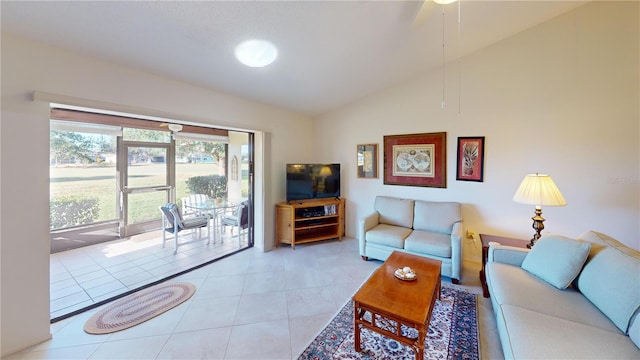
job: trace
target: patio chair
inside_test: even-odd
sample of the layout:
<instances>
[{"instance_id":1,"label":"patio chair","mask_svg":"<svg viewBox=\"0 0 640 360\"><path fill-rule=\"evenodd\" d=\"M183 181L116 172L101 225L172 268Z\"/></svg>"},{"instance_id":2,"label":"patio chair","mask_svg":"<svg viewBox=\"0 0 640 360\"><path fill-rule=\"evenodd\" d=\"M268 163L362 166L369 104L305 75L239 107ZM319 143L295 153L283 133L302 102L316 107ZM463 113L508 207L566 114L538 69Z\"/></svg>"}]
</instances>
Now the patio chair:
<instances>
[{"instance_id":1,"label":"patio chair","mask_svg":"<svg viewBox=\"0 0 640 360\"><path fill-rule=\"evenodd\" d=\"M178 206L174 203L168 203L160 207L163 216L162 221L162 246L165 247L166 237L166 232L174 233L174 254L177 254L178 242L178 234L184 230L196 230L199 239L201 236L201 229L208 226L209 218L205 216L183 219ZM207 231L208 239L207 244L209 244L211 236L211 231Z\"/></svg>"},{"instance_id":2,"label":"patio chair","mask_svg":"<svg viewBox=\"0 0 640 360\"><path fill-rule=\"evenodd\" d=\"M241 246L241 237L243 233L248 235L248 221L249 201L244 201L239 203L232 213L232 214L223 215L221 218L221 222L223 229L227 226L232 226L231 233L233 237L233 230L236 226L238 229L238 238L239 246Z\"/></svg>"}]
</instances>

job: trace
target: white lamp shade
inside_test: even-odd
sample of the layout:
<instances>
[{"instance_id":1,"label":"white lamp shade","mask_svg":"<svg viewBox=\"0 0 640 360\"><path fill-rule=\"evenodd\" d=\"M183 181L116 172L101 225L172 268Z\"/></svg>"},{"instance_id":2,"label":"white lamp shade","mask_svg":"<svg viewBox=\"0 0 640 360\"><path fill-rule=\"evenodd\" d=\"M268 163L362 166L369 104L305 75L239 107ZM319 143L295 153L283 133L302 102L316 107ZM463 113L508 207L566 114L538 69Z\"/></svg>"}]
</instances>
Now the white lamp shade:
<instances>
[{"instance_id":1,"label":"white lamp shade","mask_svg":"<svg viewBox=\"0 0 640 360\"><path fill-rule=\"evenodd\" d=\"M513 198L513 200L520 203L536 205L537 206L562 206L567 205L566 201L558 188L549 175L541 174L528 174L523 180L516 192Z\"/></svg>"},{"instance_id":2,"label":"white lamp shade","mask_svg":"<svg viewBox=\"0 0 640 360\"><path fill-rule=\"evenodd\" d=\"M329 166L326 166L322 167L320 172L320 176L326 177L327 176L331 176L332 174L331 168Z\"/></svg>"}]
</instances>

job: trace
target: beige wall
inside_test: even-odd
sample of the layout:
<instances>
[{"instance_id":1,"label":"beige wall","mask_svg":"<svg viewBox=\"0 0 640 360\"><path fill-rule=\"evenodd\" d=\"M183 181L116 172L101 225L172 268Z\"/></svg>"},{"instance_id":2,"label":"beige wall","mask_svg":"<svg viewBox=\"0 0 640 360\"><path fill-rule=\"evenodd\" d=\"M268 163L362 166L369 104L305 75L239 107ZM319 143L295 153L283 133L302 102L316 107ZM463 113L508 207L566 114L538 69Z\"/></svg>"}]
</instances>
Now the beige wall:
<instances>
[{"instance_id":1,"label":"beige wall","mask_svg":"<svg viewBox=\"0 0 640 360\"><path fill-rule=\"evenodd\" d=\"M638 2L593 3L505 40L463 59L459 66L451 63L447 68L445 90L445 109L441 109L442 89L442 69L435 69L423 77L387 90L323 116L314 123L315 144L331 143L331 146L318 146L317 160L343 163L342 192L347 199L347 234L357 236L356 220L372 210L374 196L379 194L419 199L462 202L466 228L476 232L530 238L534 206L515 203L512 198L518 185L527 173L537 172L550 174L566 198L568 206L543 208L546 231L574 236L591 229L610 234L631 247L640 249L640 218L639 63ZM447 131L447 163L448 187L444 189L383 185L383 179L357 179L355 144L378 143L382 148L384 135L432 132ZM456 181L456 158L457 138L463 136L486 136L485 178L483 183ZM465 241L465 258L479 260L481 246ZM380 171L383 155L380 151Z\"/></svg>"},{"instance_id":2,"label":"beige wall","mask_svg":"<svg viewBox=\"0 0 640 360\"><path fill-rule=\"evenodd\" d=\"M241 146L248 144L248 135L244 133L234 132L230 132L229 136L228 155L227 155L229 167L227 177L228 199L242 199L242 177L240 176L242 168L242 159ZM232 168L231 164L234 157L237 159L238 169L238 176L236 181L233 180Z\"/></svg>"},{"instance_id":3,"label":"beige wall","mask_svg":"<svg viewBox=\"0 0 640 360\"><path fill-rule=\"evenodd\" d=\"M48 230L49 206L48 162L49 154L49 104L45 101L32 101L32 92L37 91L48 93L43 96L66 99L74 105L92 105L110 110L128 111L145 115L162 116L191 122L257 131L257 171L256 188L260 196L256 200L257 213L265 215L256 219L256 247L269 250L273 245L273 202L282 199L284 192L284 163L296 161L301 157L311 158L311 118L286 111L116 65L88 58L2 33L2 109L0 127L1 180L0 185L1 302L0 354L5 355L49 338L49 234ZM271 173L283 178L271 179Z\"/></svg>"}]
</instances>

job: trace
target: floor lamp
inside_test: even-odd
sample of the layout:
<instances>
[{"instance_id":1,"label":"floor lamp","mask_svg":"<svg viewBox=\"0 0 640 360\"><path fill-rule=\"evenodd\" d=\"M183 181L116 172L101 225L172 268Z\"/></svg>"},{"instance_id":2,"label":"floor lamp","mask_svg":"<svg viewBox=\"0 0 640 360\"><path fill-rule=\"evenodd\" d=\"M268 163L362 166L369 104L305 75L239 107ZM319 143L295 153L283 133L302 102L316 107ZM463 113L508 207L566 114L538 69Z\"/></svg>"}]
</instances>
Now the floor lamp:
<instances>
[{"instance_id":1,"label":"floor lamp","mask_svg":"<svg viewBox=\"0 0 640 360\"><path fill-rule=\"evenodd\" d=\"M532 248L541 236L540 232L544 229L544 223L545 219L541 216L542 212L541 206L563 206L567 205L566 201L561 193L549 175L541 174L529 174L523 179L513 198L514 201L525 204L535 205L535 216L532 217L533 223L532 227L536 231L528 246Z\"/></svg>"}]
</instances>

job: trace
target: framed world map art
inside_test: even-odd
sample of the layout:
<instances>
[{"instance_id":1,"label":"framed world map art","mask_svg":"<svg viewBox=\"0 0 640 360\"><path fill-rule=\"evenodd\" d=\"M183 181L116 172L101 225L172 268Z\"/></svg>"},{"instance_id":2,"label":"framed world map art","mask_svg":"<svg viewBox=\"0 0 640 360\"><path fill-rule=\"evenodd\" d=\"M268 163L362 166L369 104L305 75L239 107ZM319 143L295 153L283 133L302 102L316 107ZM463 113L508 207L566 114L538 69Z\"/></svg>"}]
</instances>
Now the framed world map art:
<instances>
[{"instance_id":1,"label":"framed world map art","mask_svg":"<svg viewBox=\"0 0 640 360\"><path fill-rule=\"evenodd\" d=\"M393 185L418 186L446 188L446 131L436 133L428 133L384 136L384 184Z\"/></svg>"}]
</instances>

